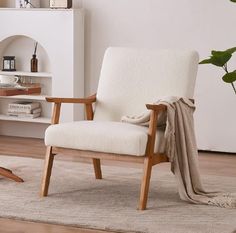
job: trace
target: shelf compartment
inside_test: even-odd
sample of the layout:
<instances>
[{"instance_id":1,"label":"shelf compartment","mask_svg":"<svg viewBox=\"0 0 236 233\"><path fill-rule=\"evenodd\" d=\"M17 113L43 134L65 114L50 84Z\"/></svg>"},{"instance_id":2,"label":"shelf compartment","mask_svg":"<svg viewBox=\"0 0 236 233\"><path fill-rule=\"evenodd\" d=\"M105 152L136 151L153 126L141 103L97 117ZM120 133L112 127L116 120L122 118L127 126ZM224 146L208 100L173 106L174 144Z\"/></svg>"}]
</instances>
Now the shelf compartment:
<instances>
[{"instance_id":1,"label":"shelf compartment","mask_svg":"<svg viewBox=\"0 0 236 233\"><path fill-rule=\"evenodd\" d=\"M30 119L32 118L23 118L11 116L6 115L2 114L0 114L0 122L1 120L4 121L13 121L24 122L39 123L49 124L51 123L51 119L46 117L41 117Z\"/></svg>"},{"instance_id":2,"label":"shelf compartment","mask_svg":"<svg viewBox=\"0 0 236 233\"><path fill-rule=\"evenodd\" d=\"M41 77L50 78L52 77L52 73L46 72L35 72L19 71L0 71L0 75L11 75L20 76L35 77Z\"/></svg>"},{"instance_id":3,"label":"shelf compartment","mask_svg":"<svg viewBox=\"0 0 236 233\"><path fill-rule=\"evenodd\" d=\"M34 94L38 95L41 94L41 88L40 86L36 86L34 87L28 87L23 89L13 88L15 87L7 88L0 88L0 96L6 96L23 95Z\"/></svg>"},{"instance_id":4,"label":"shelf compartment","mask_svg":"<svg viewBox=\"0 0 236 233\"><path fill-rule=\"evenodd\" d=\"M46 101L46 97L50 97L46 95L15 95L13 96L0 96L0 99L20 99L31 100L35 100Z\"/></svg>"},{"instance_id":5,"label":"shelf compartment","mask_svg":"<svg viewBox=\"0 0 236 233\"><path fill-rule=\"evenodd\" d=\"M14 135L24 137L43 137L46 128L49 124L52 113L52 104L45 101L41 96L57 96L57 95L74 97L79 96L83 97L84 93L84 20L84 15L83 10L71 9L67 10L35 9L0 9L0 22L8 22L5 24L1 24L1 28L0 35L1 39L0 46L0 54L2 58L5 55L14 55L16 58L16 72L2 72L2 63L0 63L0 74L11 75L18 75L24 77L21 83L40 83L42 86L42 92L37 97L34 95L26 96L20 93L22 96L13 96L9 98L0 98L0 134L5 135ZM26 100L40 102L42 107L42 118L28 119L11 118L7 116L8 104L18 100ZM65 105L61 114L61 122L67 122L84 118L83 106ZM39 72L36 73L30 72L30 59L31 59L35 41L39 42L38 43L37 57L39 61L38 68ZM9 20L9 18L15 18L17 13L17 20ZM65 63L65 57L68 57L68 62ZM61 22L63 17L63 25Z\"/></svg>"}]
</instances>

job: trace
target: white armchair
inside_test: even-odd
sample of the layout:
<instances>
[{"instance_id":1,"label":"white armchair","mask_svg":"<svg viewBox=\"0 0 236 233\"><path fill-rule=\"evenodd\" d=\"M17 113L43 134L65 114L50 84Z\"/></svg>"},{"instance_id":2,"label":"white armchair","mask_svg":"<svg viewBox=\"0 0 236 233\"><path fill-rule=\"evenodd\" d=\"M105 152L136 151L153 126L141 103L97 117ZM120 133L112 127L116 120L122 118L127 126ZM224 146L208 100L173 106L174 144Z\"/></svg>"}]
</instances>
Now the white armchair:
<instances>
[{"instance_id":1,"label":"white armchair","mask_svg":"<svg viewBox=\"0 0 236 233\"><path fill-rule=\"evenodd\" d=\"M52 125L46 130L45 141L47 148L41 194L43 196L47 196L54 156L59 153L75 155L92 159L94 167L96 179L102 179L100 159L107 159L139 163L143 163L143 174L139 205L139 210L144 210L146 206L152 167L161 162L167 162L168 158L164 153L164 146L165 144L163 131L157 131L157 117L160 111L165 111L166 107L162 105L146 104L153 103L162 96L180 96L189 98L193 98L194 89L198 63L198 54L194 51L166 50L159 50L155 51L151 50L124 48L109 48L106 52L104 58L98 87L97 94L84 99L64 98L47 98L47 101L54 102L54 110L52 120ZM87 116L87 120L83 121L57 124L59 123L60 108L62 103L80 103L85 104ZM151 111L151 118L149 128L145 127L121 122L121 116L143 113L147 108Z\"/></svg>"}]
</instances>

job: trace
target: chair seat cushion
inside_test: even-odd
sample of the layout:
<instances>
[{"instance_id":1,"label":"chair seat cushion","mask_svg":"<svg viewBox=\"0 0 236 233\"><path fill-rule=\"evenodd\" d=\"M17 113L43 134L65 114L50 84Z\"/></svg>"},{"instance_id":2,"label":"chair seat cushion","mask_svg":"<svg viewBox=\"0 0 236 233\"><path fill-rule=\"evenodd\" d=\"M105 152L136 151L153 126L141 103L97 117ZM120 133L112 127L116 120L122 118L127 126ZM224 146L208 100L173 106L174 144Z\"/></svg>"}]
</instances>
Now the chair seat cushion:
<instances>
[{"instance_id":1,"label":"chair seat cushion","mask_svg":"<svg viewBox=\"0 0 236 233\"><path fill-rule=\"evenodd\" d=\"M77 121L79 122L61 123L63 124L52 125L47 128L45 135L45 144L48 146L52 146L66 148L100 152L132 155L137 156L141 156L145 155L146 146L148 137L147 133L149 128L126 123L106 121L108 122L100 121ZM163 152L164 145L163 138L164 133L162 131L158 131L155 149L156 152Z\"/></svg>"}]
</instances>

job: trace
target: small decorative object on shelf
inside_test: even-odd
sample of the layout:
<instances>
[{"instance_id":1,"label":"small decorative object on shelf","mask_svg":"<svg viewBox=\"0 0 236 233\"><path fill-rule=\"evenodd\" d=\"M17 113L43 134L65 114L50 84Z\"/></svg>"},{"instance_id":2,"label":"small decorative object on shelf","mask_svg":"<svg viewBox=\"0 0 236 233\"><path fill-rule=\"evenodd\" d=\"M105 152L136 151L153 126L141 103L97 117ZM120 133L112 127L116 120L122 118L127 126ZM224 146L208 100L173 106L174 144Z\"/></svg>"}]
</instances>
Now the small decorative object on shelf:
<instances>
[{"instance_id":1,"label":"small decorative object on shelf","mask_svg":"<svg viewBox=\"0 0 236 233\"><path fill-rule=\"evenodd\" d=\"M50 0L50 8L72 8L72 0Z\"/></svg>"},{"instance_id":2,"label":"small decorative object on shelf","mask_svg":"<svg viewBox=\"0 0 236 233\"><path fill-rule=\"evenodd\" d=\"M15 0L15 7L18 8L39 8L40 6L40 0Z\"/></svg>"},{"instance_id":3,"label":"small decorative object on shelf","mask_svg":"<svg viewBox=\"0 0 236 233\"><path fill-rule=\"evenodd\" d=\"M38 43L37 41L35 44L34 52L33 56L31 60L31 72L38 72L38 58L37 60L36 55Z\"/></svg>"},{"instance_id":4,"label":"small decorative object on shelf","mask_svg":"<svg viewBox=\"0 0 236 233\"><path fill-rule=\"evenodd\" d=\"M25 8L25 1L23 0L15 0L15 7L18 8Z\"/></svg>"},{"instance_id":5,"label":"small decorative object on shelf","mask_svg":"<svg viewBox=\"0 0 236 233\"><path fill-rule=\"evenodd\" d=\"M3 56L3 67L2 71L16 71L15 64L15 56Z\"/></svg>"},{"instance_id":6,"label":"small decorative object on shelf","mask_svg":"<svg viewBox=\"0 0 236 233\"><path fill-rule=\"evenodd\" d=\"M0 96L5 96L22 95L30 95L34 94L35 95L39 95L41 92L41 85L39 83L35 83L33 84L24 84L12 86L8 85L4 85L6 86L0 84Z\"/></svg>"},{"instance_id":7,"label":"small decorative object on shelf","mask_svg":"<svg viewBox=\"0 0 236 233\"><path fill-rule=\"evenodd\" d=\"M12 87L16 85L19 80L19 77L12 75L0 75L0 87L4 86L9 87L9 86Z\"/></svg>"},{"instance_id":8,"label":"small decorative object on shelf","mask_svg":"<svg viewBox=\"0 0 236 233\"><path fill-rule=\"evenodd\" d=\"M11 103L8 106L8 110L7 114L8 116L12 116L22 118L36 118L40 116L42 111L41 106L39 102L38 102L19 101Z\"/></svg>"}]
</instances>

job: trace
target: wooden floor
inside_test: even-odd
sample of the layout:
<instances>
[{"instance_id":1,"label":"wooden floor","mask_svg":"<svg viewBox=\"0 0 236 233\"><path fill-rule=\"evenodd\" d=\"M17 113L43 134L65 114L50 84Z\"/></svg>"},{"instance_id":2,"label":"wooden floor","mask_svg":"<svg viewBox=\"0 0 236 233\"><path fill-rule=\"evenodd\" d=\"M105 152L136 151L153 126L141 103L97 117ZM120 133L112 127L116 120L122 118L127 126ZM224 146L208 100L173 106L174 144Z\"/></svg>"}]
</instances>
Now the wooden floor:
<instances>
[{"instance_id":1,"label":"wooden floor","mask_svg":"<svg viewBox=\"0 0 236 233\"><path fill-rule=\"evenodd\" d=\"M0 218L0 233L76 233L103 233L106 231L101 231L85 229L55 225L36 223L14 220L4 219ZM5 155L20 156L38 158L44 158L45 148L42 140L36 139L30 139L11 137L0 136L0 154ZM200 168L202 174L223 175L227 175L236 177L236 155L229 154L215 153L210 153L200 152L199 155ZM91 162L85 159L82 160L78 158L59 155L57 159L74 161L85 162ZM109 164L121 166L127 166L125 163L117 162L102 161L103 164ZM131 164L134 166L141 166L137 165Z\"/></svg>"},{"instance_id":2,"label":"wooden floor","mask_svg":"<svg viewBox=\"0 0 236 233\"><path fill-rule=\"evenodd\" d=\"M0 233L107 233L106 231L102 231L85 229L81 229L73 227L68 227L64 226L54 225L39 223L28 222L15 220L12 220L0 218Z\"/></svg>"}]
</instances>

